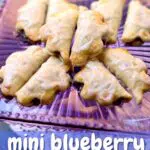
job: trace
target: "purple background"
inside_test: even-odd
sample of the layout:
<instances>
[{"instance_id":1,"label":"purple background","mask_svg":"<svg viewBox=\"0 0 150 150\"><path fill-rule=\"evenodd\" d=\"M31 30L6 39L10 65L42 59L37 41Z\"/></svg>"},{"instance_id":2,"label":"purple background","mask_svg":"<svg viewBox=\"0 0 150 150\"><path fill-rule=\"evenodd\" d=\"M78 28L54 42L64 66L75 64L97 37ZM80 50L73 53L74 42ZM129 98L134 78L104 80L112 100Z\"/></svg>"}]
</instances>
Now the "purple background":
<instances>
[{"instance_id":1,"label":"purple background","mask_svg":"<svg viewBox=\"0 0 150 150\"><path fill-rule=\"evenodd\" d=\"M117 106L105 107L100 106L97 102L93 101L85 101L79 97L79 90L77 85L73 85L72 87L63 93L59 93L51 105L43 106L34 106L30 108L21 106L17 103L15 98L6 98L1 95L0 106L0 119L7 119L20 120L30 122L52 124L56 124L88 127L93 128L100 128L112 130L126 131L130 132L149 133L150 131L150 92L147 92L144 96L142 105L137 105L133 99L130 103L123 103ZM6 59L13 51L23 50L29 45L25 42L21 42L20 38L16 38L15 27L16 20L17 10L26 0L19 1L17 0L8 0L3 10L2 15L0 19L0 65L3 66ZM118 39L116 44L112 47L122 47L126 48L134 55L144 60L147 65L148 69L148 73L150 74L150 43L146 43L140 47L134 47L126 46L122 43L120 39L123 31L123 25L125 21L127 10L127 4L124 11L123 19L119 30ZM92 0L83 0L78 2L74 1L78 4L85 5L89 7Z\"/></svg>"}]
</instances>

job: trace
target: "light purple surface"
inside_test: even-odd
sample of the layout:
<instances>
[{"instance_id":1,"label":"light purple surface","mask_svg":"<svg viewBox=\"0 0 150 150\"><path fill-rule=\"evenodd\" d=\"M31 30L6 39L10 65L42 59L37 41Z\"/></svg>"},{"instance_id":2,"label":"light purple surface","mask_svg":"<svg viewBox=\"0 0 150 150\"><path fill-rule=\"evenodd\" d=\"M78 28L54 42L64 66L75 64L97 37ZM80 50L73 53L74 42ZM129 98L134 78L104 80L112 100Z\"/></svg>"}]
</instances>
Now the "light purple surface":
<instances>
[{"instance_id":1,"label":"light purple surface","mask_svg":"<svg viewBox=\"0 0 150 150\"><path fill-rule=\"evenodd\" d=\"M77 126L83 126L95 128L101 128L105 129L114 130L134 132L150 132L150 93L146 93L144 96L143 102L141 105L137 105L133 99L130 103L123 103L118 106L104 107L100 106L97 102L93 101L86 101L80 98L79 93L78 86L75 85L63 93L59 93L51 105L43 106L34 106L30 108L21 106L17 103L15 98L9 98L11 99L4 98L1 94L0 107L0 118L9 118L17 120L22 120L32 122L39 122L61 124L65 124ZM16 13L18 8L22 5L22 1L14 0L8 0L4 9L3 14L0 20L0 65L3 66L6 59L12 52L20 50L24 50L28 45L22 42L20 39L16 38L15 33ZM119 28L118 40L116 44L112 47L122 47L126 48L134 55L144 60L147 65L148 69L148 73L150 74L150 43L146 43L140 47L128 47L123 44L120 39L122 34L124 21L125 21L127 9L127 6L126 6L122 23L120 29ZM85 5L89 7L92 0L82 0L76 4L81 4ZM27 0L23 0L24 2Z\"/></svg>"}]
</instances>

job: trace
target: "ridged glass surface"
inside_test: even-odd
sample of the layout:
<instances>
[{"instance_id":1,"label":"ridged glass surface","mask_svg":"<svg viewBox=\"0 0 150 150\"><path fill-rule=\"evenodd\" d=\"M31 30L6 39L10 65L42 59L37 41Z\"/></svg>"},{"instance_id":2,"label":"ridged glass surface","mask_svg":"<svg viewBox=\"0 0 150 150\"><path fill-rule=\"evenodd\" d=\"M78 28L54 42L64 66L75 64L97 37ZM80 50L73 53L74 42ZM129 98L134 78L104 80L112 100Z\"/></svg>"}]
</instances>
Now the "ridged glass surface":
<instances>
[{"instance_id":1,"label":"ridged glass surface","mask_svg":"<svg viewBox=\"0 0 150 150\"><path fill-rule=\"evenodd\" d=\"M24 107L20 105L16 102L15 98L6 98L1 95L0 106L0 118L8 118L33 122L55 123L58 124L90 127L95 128L101 128L105 129L125 131L134 132L150 132L150 92L145 93L142 105L137 105L134 99L128 103L123 103L117 106L105 107L100 106L97 102L93 101L86 101L80 98L78 85L72 85L72 87L63 93L59 93L51 105L43 106ZM17 11L19 7L23 5L27 0L8 0L5 5L0 21L0 66L4 65L6 59L12 52L17 51L23 50L29 45L26 43L19 39L21 38L16 38L15 28ZM123 25L126 17L127 7L126 5L121 26L119 30L117 45L113 45L113 47L122 47L126 48L134 55L144 60L147 65L148 69L148 73L150 74L150 43L146 43L140 47L128 47L123 44L120 39L123 31ZM89 7L92 1L93 0L77 0L79 1L73 0L71 1L75 3L84 5Z\"/></svg>"}]
</instances>

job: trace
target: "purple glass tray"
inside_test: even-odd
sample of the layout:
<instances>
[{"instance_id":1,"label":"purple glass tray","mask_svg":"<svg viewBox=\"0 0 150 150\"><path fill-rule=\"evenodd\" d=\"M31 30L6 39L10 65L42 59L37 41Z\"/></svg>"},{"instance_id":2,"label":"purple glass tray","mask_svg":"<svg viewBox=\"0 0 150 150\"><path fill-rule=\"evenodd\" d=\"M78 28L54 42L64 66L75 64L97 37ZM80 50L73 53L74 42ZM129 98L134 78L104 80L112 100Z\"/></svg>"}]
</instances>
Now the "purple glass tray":
<instances>
[{"instance_id":1,"label":"purple glass tray","mask_svg":"<svg viewBox=\"0 0 150 150\"><path fill-rule=\"evenodd\" d=\"M49 124L55 123L56 124L65 125L82 126L86 127L93 128L124 131L133 132L138 132L142 133L146 132L150 132L150 92L145 93L142 105L137 105L134 99L129 103L123 103L117 106L105 107L100 106L97 102L93 101L86 101L80 98L78 86L72 84L72 87L63 93L59 93L51 105L43 106L24 107L17 103L15 98L9 98L3 97L0 93L0 118L19 120L30 122L37 122ZM23 5L27 0L8 0L5 5L3 12L0 19L0 66L4 65L6 59L13 51L23 50L29 45L23 41L16 37L15 28L17 11L19 7ZM144 60L147 65L148 69L148 73L150 74L150 43L146 43L140 47L132 47L126 46L122 43L120 39L123 31L123 25L126 17L127 7L126 5L125 9L120 29L119 28L118 40L116 44L112 47L122 47L126 48L134 55ZM93 0L71 0L75 3L84 5L89 7Z\"/></svg>"}]
</instances>

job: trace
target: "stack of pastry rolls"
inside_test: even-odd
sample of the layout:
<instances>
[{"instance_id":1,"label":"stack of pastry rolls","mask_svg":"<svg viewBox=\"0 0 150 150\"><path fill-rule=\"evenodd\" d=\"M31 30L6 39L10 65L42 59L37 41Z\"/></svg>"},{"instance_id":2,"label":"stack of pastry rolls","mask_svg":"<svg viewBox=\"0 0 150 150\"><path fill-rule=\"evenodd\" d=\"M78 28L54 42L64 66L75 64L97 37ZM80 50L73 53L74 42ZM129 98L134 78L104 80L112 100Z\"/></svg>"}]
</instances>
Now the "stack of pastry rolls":
<instances>
[{"instance_id":1,"label":"stack of pastry rolls","mask_svg":"<svg viewBox=\"0 0 150 150\"><path fill-rule=\"evenodd\" d=\"M75 36L75 40L72 49L70 58L73 66L77 66L82 67L80 71L75 75L74 80L77 82L83 83L84 85L81 91L81 97L88 100L96 100L102 105L110 105L121 99L128 101L132 99L132 95L124 88L126 87L131 90L138 104L142 102L144 92L150 90L150 78L147 74L147 67L143 61L131 55L127 50L120 48L113 49L104 47L104 43L115 43L117 40L117 34L120 24L123 12L123 10L126 0L101 0L92 3L91 8L93 10L88 10L81 13L78 20L77 26L77 30ZM130 35L134 36L130 32L140 30L140 32L134 32L135 35L131 40L139 36L144 41L149 41L149 28L147 24L143 24L145 27L141 29L142 23L139 30L138 28L140 23L138 14L144 10L144 13L140 16L143 21L145 16L150 16L150 10L144 6L137 0L133 0L129 5L129 10L124 32L123 37L124 42L128 41ZM136 9L133 8L133 4L137 4ZM138 19L137 26L136 28L135 19ZM132 30L131 31L131 27L136 29ZM124 84L120 84L119 80Z\"/></svg>"},{"instance_id":2,"label":"stack of pastry rolls","mask_svg":"<svg viewBox=\"0 0 150 150\"><path fill-rule=\"evenodd\" d=\"M38 46L32 46L28 47L25 51L21 52L16 52L10 55L6 61L6 65L2 67L0 72L0 76L3 80L1 90L4 95L9 96L16 96L19 103L26 106L31 106L38 101L42 104L48 104L52 102L59 91L65 91L70 85L70 77L68 73L67 73L70 68L69 57L70 50L72 39L78 18L79 12L85 9L84 7L80 7L65 0L28 0L26 4L21 8L19 9L16 27L17 32L23 31L26 37L33 42L36 42L40 40L46 42L46 47L42 48ZM17 65L18 61L20 63Z\"/></svg>"},{"instance_id":3,"label":"stack of pastry rolls","mask_svg":"<svg viewBox=\"0 0 150 150\"><path fill-rule=\"evenodd\" d=\"M124 7L126 0L102 0L91 3L91 9L82 6L78 6L65 0L28 0L26 4L21 8L19 9L16 27L17 32L23 31L26 37L33 42L42 41L46 44L44 49L39 46L30 46L24 51L16 52L10 55L6 61L6 64L0 69L0 76L3 80L1 87L2 93L7 96L16 96L19 103L26 106L30 106L38 102L42 104L48 104L53 102L57 93L61 91L65 91L70 86L71 78L68 73L68 71L75 67L81 67L80 71L73 77L73 81L83 83L84 85L80 93L81 97L87 100L96 100L101 105L111 105L120 100L121 99L128 101L132 99L132 96L119 81L123 82L125 86L132 91L133 95L138 103L141 103L144 92L150 89L150 77L146 74L147 70L145 63L141 60L131 55L127 50L120 48L113 49L104 47L108 44L116 43L118 30L121 22ZM131 23L129 17L127 17L127 22L125 26L125 30L123 36L123 40L126 41L126 36L128 32L128 27ZM138 3L138 7L146 9L145 11L149 16L149 13L145 7ZM138 0L133 0L130 5L129 9L131 9L133 3ZM134 16L132 11L130 10L128 16L130 13Z\"/></svg>"},{"instance_id":4,"label":"stack of pastry rolls","mask_svg":"<svg viewBox=\"0 0 150 150\"><path fill-rule=\"evenodd\" d=\"M16 96L19 103L26 106L30 106L37 103L46 104L50 104L54 100L57 93L61 91L65 91L68 87L69 89L71 79L68 73L71 65L69 58L71 44L78 18L80 12L85 10L86 8L82 6L81 7L71 3L65 0L28 0L26 4L18 10L18 16L17 20L16 27L17 32L23 32L26 38L27 38L34 43L35 42L42 41L46 43L46 47L42 48L39 46L30 46L24 51L16 52L10 55L6 61L6 64L1 68L0 72L0 76L3 81L1 88L2 93L6 96Z\"/></svg>"}]
</instances>

